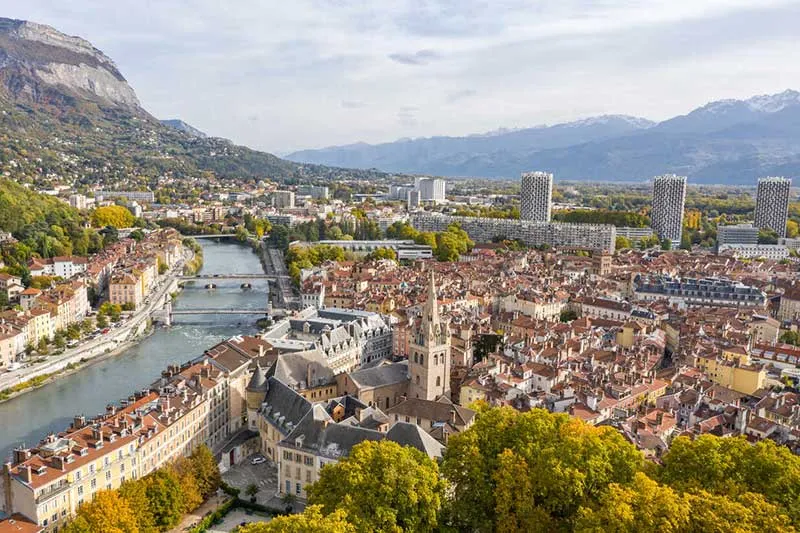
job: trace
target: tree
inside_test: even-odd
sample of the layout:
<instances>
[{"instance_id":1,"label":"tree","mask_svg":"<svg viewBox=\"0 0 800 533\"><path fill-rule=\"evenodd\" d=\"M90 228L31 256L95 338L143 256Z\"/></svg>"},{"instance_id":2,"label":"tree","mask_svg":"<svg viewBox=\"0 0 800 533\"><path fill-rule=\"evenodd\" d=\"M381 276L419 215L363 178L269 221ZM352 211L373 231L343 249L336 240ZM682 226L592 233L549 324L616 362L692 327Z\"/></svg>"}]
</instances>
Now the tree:
<instances>
[{"instance_id":1,"label":"tree","mask_svg":"<svg viewBox=\"0 0 800 533\"><path fill-rule=\"evenodd\" d=\"M131 212L125 207L116 205L99 207L94 210L91 215L91 219L93 227L101 227L128 228L132 226L135 218Z\"/></svg>"},{"instance_id":2,"label":"tree","mask_svg":"<svg viewBox=\"0 0 800 533\"><path fill-rule=\"evenodd\" d=\"M42 355L47 355L48 353L48 347L47 340L43 337L39 339L37 346L37 352Z\"/></svg>"},{"instance_id":3,"label":"tree","mask_svg":"<svg viewBox=\"0 0 800 533\"><path fill-rule=\"evenodd\" d=\"M643 456L611 427L595 427L563 414L553 414L541 409L520 413L508 407L479 410L475 423L467 430L450 438L442 465L442 472L454 488L448 514L450 523L458 530L490 531L498 528L503 519L515 516L518 523L529 523L522 514L532 512L542 519L548 528L557 529L568 525L581 507L597 501L610 483L628 483L642 467ZM486 475L513 468L518 480L511 484L499 474ZM510 503L498 500L516 489L525 490L524 494ZM514 453L513 457L501 456L505 449Z\"/></svg>"},{"instance_id":4,"label":"tree","mask_svg":"<svg viewBox=\"0 0 800 533\"><path fill-rule=\"evenodd\" d=\"M175 526L180 520L184 511L183 497L179 479L171 469L159 469L144 478L146 485L146 493L155 526L161 529L167 529Z\"/></svg>"},{"instance_id":5,"label":"tree","mask_svg":"<svg viewBox=\"0 0 800 533\"><path fill-rule=\"evenodd\" d=\"M391 248L378 248L368 255L365 259L372 260L377 260L386 259L394 261L398 260L397 259L397 255L395 251Z\"/></svg>"},{"instance_id":6,"label":"tree","mask_svg":"<svg viewBox=\"0 0 800 533\"><path fill-rule=\"evenodd\" d=\"M661 249L665 251L668 251L672 249L672 243L670 239L664 238L661 242Z\"/></svg>"},{"instance_id":7,"label":"tree","mask_svg":"<svg viewBox=\"0 0 800 533\"><path fill-rule=\"evenodd\" d=\"M154 533L158 531L155 525L155 519L151 510L149 500L147 494L147 479L141 479L139 480L128 480L123 483L118 490L120 495L127 503L137 520L139 531L141 533Z\"/></svg>"},{"instance_id":8,"label":"tree","mask_svg":"<svg viewBox=\"0 0 800 533\"><path fill-rule=\"evenodd\" d=\"M130 237L138 242L139 241L143 240L145 235L143 231L140 229L136 229L130 233Z\"/></svg>"},{"instance_id":9,"label":"tree","mask_svg":"<svg viewBox=\"0 0 800 533\"><path fill-rule=\"evenodd\" d=\"M750 492L760 494L770 503L776 505L791 518L793 524L800 525L800 500L797 496L797 489L800 485L800 458L786 448L766 439L751 446L745 438L720 438L709 435L702 435L694 440L683 437L676 438L672 443L669 452L663 456L663 467L656 475L660 481L678 490L689 491L705 491L720 495L734 495Z\"/></svg>"},{"instance_id":10,"label":"tree","mask_svg":"<svg viewBox=\"0 0 800 533\"><path fill-rule=\"evenodd\" d=\"M254 503L255 503L256 499L256 496L259 491L259 486L254 483L252 483L247 486L245 490L245 494L250 497L250 501Z\"/></svg>"},{"instance_id":11,"label":"tree","mask_svg":"<svg viewBox=\"0 0 800 533\"><path fill-rule=\"evenodd\" d=\"M788 220L786 230L788 238L796 238L800 233L800 226L797 221L793 220Z\"/></svg>"},{"instance_id":12,"label":"tree","mask_svg":"<svg viewBox=\"0 0 800 533\"><path fill-rule=\"evenodd\" d=\"M581 507L575 529L580 532L655 533L676 533L687 531L690 511L687 502L677 493L670 488L661 485L639 472L630 485L611 484L594 507Z\"/></svg>"},{"instance_id":13,"label":"tree","mask_svg":"<svg viewBox=\"0 0 800 533\"><path fill-rule=\"evenodd\" d=\"M241 533L356 533L356 528L347 521L347 517L344 511L338 510L323 517L322 507L318 505L311 505L301 514L274 517L270 522L251 523L240 527L237 531Z\"/></svg>"},{"instance_id":14,"label":"tree","mask_svg":"<svg viewBox=\"0 0 800 533\"><path fill-rule=\"evenodd\" d=\"M577 313L573 310L569 309L565 309L561 311L559 318L560 322L567 323L577 319L578 317Z\"/></svg>"},{"instance_id":15,"label":"tree","mask_svg":"<svg viewBox=\"0 0 800 533\"><path fill-rule=\"evenodd\" d=\"M438 467L427 455L413 448L403 447L391 441L365 441L353 447L349 456L335 464L328 465L322 469L319 480L307 488L309 503L322 505L323 511L329 513L339 510L345 511L349 521L355 525L358 531L396 532L400 531L417 532L434 531L438 523L438 515L445 496L445 483L439 475Z\"/></svg>"},{"instance_id":16,"label":"tree","mask_svg":"<svg viewBox=\"0 0 800 533\"><path fill-rule=\"evenodd\" d=\"M761 228L758 233L758 244L778 244L778 234L773 230L766 228Z\"/></svg>"},{"instance_id":17,"label":"tree","mask_svg":"<svg viewBox=\"0 0 800 533\"><path fill-rule=\"evenodd\" d=\"M185 457L180 457L174 462L169 467L176 477L179 483L181 490L183 512L186 513L191 511L200 506L204 499L200 491L196 477L195 477L193 464L189 458Z\"/></svg>"},{"instance_id":18,"label":"tree","mask_svg":"<svg viewBox=\"0 0 800 533\"><path fill-rule=\"evenodd\" d=\"M633 248L633 244L632 244L631 240L623 236L617 236L615 242L615 249L619 250L624 249L628 249Z\"/></svg>"},{"instance_id":19,"label":"tree","mask_svg":"<svg viewBox=\"0 0 800 533\"><path fill-rule=\"evenodd\" d=\"M209 497L215 493L221 485L222 481L220 471L211 451L207 446L201 445L193 450L190 459L192 461L194 472L201 495L205 499Z\"/></svg>"},{"instance_id":20,"label":"tree","mask_svg":"<svg viewBox=\"0 0 800 533\"><path fill-rule=\"evenodd\" d=\"M98 533L139 533L137 519L127 502L115 491L101 490L95 494L94 499L90 502L84 503L78 510L75 520L64 529L65 533L81 533L85 532Z\"/></svg>"}]
</instances>

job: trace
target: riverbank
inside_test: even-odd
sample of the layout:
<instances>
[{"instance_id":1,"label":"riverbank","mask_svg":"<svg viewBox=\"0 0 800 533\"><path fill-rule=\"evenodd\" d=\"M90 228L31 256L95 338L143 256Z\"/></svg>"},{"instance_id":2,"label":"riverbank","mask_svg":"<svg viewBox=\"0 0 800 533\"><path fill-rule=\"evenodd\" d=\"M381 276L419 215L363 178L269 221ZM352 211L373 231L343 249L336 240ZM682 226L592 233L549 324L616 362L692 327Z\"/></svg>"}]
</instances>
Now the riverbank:
<instances>
[{"instance_id":1,"label":"riverbank","mask_svg":"<svg viewBox=\"0 0 800 533\"><path fill-rule=\"evenodd\" d=\"M66 377L112 357L120 355L143 340L151 335L154 330L150 326L143 335L134 340L124 342L114 349L92 357L80 359L78 363L69 363L61 370L46 374L41 374L19 384L7 388L0 391L0 404L14 399L23 394L30 392L54 382L60 378Z\"/></svg>"},{"instance_id":2,"label":"riverbank","mask_svg":"<svg viewBox=\"0 0 800 533\"><path fill-rule=\"evenodd\" d=\"M48 378L47 385L30 388L10 401L0 403L0 419L3 423L0 433L0 455L5 457L21 444L34 445L49 434L63 431L77 414L92 415L104 411L106 404L115 404L137 390L148 389L168 365L181 364L195 359L211 346L237 335L256 335L255 318L233 315L176 316L177 320L170 328L156 327L137 338L119 339L130 341L111 347L110 353L97 353L95 358L57 376ZM174 303L174 310L203 309L261 309L267 299L266 280L256 280L250 290L241 290L239 281L220 279L216 291L206 290L196 284L187 283ZM260 262L248 247L236 242L201 241L204 251L203 275L249 273L261 272ZM121 331L119 327L93 341L107 340ZM9 385L17 385L19 380L15 378ZM76 363L85 355L76 355Z\"/></svg>"},{"instance_id":3,"label":"riverbank","mask_svg":"<svg viewBox=\"0 0 800 533\"><path fill-rule=\"evenodd\" d=\"M188 262L194 261L197 255L191 246L185 248L184 257L159 284L152 295L148 297L150 301L122 324L99 339L89 340L82 345L58 355L45 358L41 362L21 370L10 372L0 377L0 403L6 402L51 383L59 378L69 375L86 367L86 363L99 362L109 357L120 354L141 341L152 328L151 323L152 314L160 308L166 298L172 298L182 290L178 282L178 278Z\"/></svg>"}]
</instances>

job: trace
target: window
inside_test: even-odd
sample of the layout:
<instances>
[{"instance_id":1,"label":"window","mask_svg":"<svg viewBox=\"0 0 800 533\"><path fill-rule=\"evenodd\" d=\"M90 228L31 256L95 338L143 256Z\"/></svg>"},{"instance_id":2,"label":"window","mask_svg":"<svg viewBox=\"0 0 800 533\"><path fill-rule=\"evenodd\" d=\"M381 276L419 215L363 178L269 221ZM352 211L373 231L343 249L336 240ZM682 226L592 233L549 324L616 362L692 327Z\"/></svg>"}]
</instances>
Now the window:
<instances>
[{"instance_id":1,"label":"window","mask_svg":"<svg viewBox=\"0 0 800 533\"><path fill-rule=\"evenodd\" d=\"M288 480L286 480L285 483L285 491L287 494L291 492L291 482Z\"/></svg>"},{"instance_id":2,"label":"window","mask_svg":"<svg viewBox=\"0 0 800 533\"><path fill-rule=\"evenodd\" d=\"M82 496L84 492L84 490L83 486L79 486L77 490L77 492L78 496Z\"/></svg>"},{"instance_id":3,"label":"window","mask_svg":"<svg viewBox=\"0 0 800 533\"><path fill-rule=\"evenodd\" d=\"M111 478L111 471L109 470L107 471L105 476L106 480L110 480Z\"/></svg>"},{"instance_id":4,"label":"window","mask_svg":"<svg viewBox=\"0 0 800 533\"><path fill-rule=\"evenodd\" d=\"M300 483L296 483L296 494L299 495L300 495L301 491L301 485Z\"/></svg>"},{"instance_id":5,"label":"window","mask_svg":"<svg viewBox=\"0 0 800 533\"><path fill-rule=\"evenodd\" d=\"M307 466L312 466L313 464L313 457L305 456L304 459L304 464Z\"/></svg>"},{"instance_id":6,"label":"window","mask_svg":"<svg viewBox=\"0 0 800 533\"><path fill-rule=\"evenodd\" d=\"M307 483L311 483L311 479L312 475L311 470L307 470L306 473L306 481Z\"/></svg>"},{"instance_id":7,"label":"window","mask_svg":"<svg viewBox=\"0 0 800 533\"><path fill-rule=\"evenodd\" d=\"M436 385L437 387L441 386L441 377L439 376L437 376L436 381Z\"/></svg>"}]
</instances>

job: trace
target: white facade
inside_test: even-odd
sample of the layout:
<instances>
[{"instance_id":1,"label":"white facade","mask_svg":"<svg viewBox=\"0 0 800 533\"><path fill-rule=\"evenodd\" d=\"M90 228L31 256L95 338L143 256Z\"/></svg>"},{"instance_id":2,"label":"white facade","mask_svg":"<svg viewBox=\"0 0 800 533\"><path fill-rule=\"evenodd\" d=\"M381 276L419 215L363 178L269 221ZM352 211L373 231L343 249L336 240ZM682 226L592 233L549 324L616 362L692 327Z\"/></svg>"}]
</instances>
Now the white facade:
<instances>
[{"instance_id":1,"label":"white facade","mask_svg":"<svg viewBox=\"0 0 800 533\"><path fill-rule=\"evenodd\" d=\"M727 253L735 257L746 258L762 258L774 260L781 260L789 257L789 249L784 245L770 245L748 244L725 244L719 246L718 253L723 254Z\"/></svg>"},{"instance_id":2,"label":"white facade","mask_svg":"<svg viewBox=\"0 0 800 533\"><path fill-rule=\"evenodd\" d=\"M520 207L520 219L538 222L549 222L551 218L552 200L553 174L544 172L530 172L522 174L521 178Z\"/></svg>"},{"instance_id":3,"label":"white facade","mask_svg":"<svg viewBox=\"0 0 800 533\"><path fill-rule=\"evenodd\" d=\"M660 239L668 239L675 245L679 244L681 239L687 180L686 176L665 175L654 177L653 189L652 212L651 216L653 229Z\"/></svg>"},{"instance_id":4,"label":"white facade","mask_svg":"<svg viewBox=\"0 0 800 533\"><path fill-rule=\"evenodd\" d=\"M419 193L420 201L425 202L433 202L437 203L445 201L445 193L446 187L444 179L432 178L427 178L417 177L415 180L415 188Z\"/></svg>"},{"instance_id":5,"label":"white facade","mask_svg":"<svg viewBox=\"0 0 800 533\"><path fill-rule=\"evenodd\" d=\"M738 224L736 225L723 225L718 227L717 243L721 252L722 245L756 245L758 242L758 228L750 224Z\"/></svg>"},{"instance_id":6,"label":"white facade","mask_svg":"<svg viewBox=\"0 0 800 533\"><path fill-rule=\"evenodd\" d=\"M774 231L781 237L786 237L786 225L788 217L788 208L791 180L783 177L769 177L759 179L756 199L755 220L755 226L759 229L770 229Z\"/></svg>"}]
</instances>

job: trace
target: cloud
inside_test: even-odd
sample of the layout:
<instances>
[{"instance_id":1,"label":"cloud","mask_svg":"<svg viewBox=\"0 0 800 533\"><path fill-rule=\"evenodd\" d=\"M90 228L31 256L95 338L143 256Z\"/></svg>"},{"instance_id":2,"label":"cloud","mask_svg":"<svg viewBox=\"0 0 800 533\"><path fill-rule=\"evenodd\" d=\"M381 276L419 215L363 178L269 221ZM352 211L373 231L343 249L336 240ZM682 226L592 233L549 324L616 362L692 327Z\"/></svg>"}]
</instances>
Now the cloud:
<instances>
[{"instance_id":1,"label":"cloud","mask_svg":"<svg viewBox=\"0 0 800 533\"><path fill-rule=\"evenodd\" d=\"M439 54L433 50L428 49L424 49L413 53L393 53L388 55L389 59L398 63L409 65L426 65L432 61L440 58Z\"/></svg>"},{"instance_id":2,"label":"cloud","mask_svg":"<svg viewBox=\"0 0 800 533\"><path fill-rule=\"evenodd\" d=\"M358 0L257 0L235 10L214 0L104 1L0 0L0 14L52 25L67 34L83 36L110 56L136 91L145 108L158 117L178 117L208 133L256 148L276 152L365 141L375 143L406 137L465 134L571 120L598 114L623 113L659 119L686 112L713 99L738 98L800 87L800 62L788 59L800 56L796 25L800 12L797 0L649 0L641 3L628 0L533 2L526 0L397 0L389 3Z\"/></svg>"},{"instance_id":3,"label":"cloud","mask_svg":"<svg viewBox=\"0 0 800 533\"><path fill-rule=\"evenodd\" d=\"M449 103L454 103L461 100L469 98L478 94L477 91L470 89L465 89L448 93L446 96L446 101Z\"/></svg>"}]
</instances>

